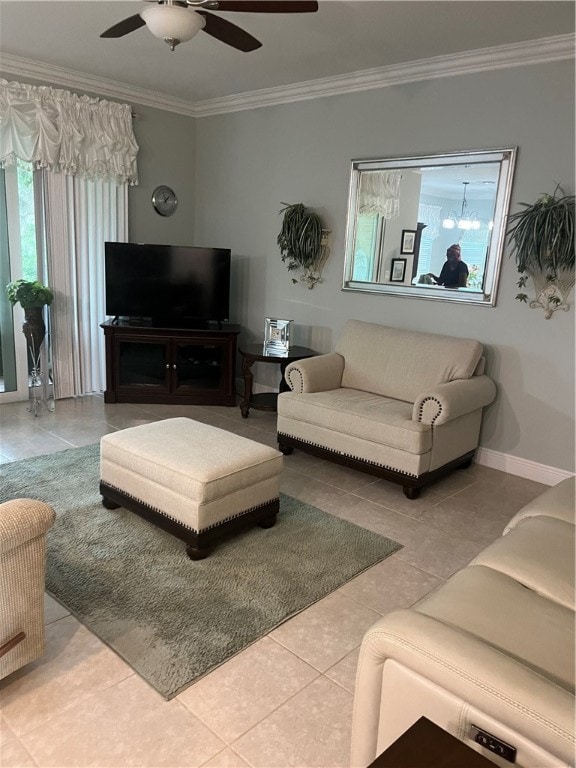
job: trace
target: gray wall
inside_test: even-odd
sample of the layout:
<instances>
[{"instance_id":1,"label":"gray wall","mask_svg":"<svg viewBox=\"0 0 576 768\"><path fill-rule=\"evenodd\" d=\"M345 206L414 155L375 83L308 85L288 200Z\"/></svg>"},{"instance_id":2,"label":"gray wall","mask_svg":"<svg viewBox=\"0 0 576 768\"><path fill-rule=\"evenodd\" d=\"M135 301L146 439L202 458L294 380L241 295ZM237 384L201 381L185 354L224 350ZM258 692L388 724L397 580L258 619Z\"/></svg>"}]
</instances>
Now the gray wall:
<instances>
[{"instance_id":1,"label":"gray wall","mask_svg":"<svg viewBox=\"0 0 576 768\"><path fill-rule=\"evenodd\" d=\"M131 241L175 245L192 245L194 240L193 222L194 218L194 187L193 183L196 121L189 117L133 104L136 115L133 128L140 149L138 159L139 185L129 188L129 233ZM177 211L171 217L163 217L156 213L151 204L152 191L162 183L174 189L178 198Z\"/></svg>"},{"instance_id":2,"label":"gray wall","mask_svg":"<svg viewBox=\"0 0 576 768\"><path fill-rule=\"evenodd\" d=\"M460 306L449 303L341 292L350 159L405 156L435 152L519 146L512 200L512 212L520 201L531 202L560 182L566 193L574 193L574 64L569 61L443 79L199 119L196 126L196 200L195 243L229 247L233 250L232 319L244 327L242 340L261 340L265 316L295 319L295 342L329 352L346 318L357 318L399 327L477 338L486 345L489 373L498 382L498 399L486 412L481 442L484 447L566 470L574 470L574 309L545 320L542 312L515 301L517 275L514 264L505 255L496 308ZM282 203L302 202L320 213L331 232L331 255L324 273L324 282L312 290L293 284L276 247ZM272 366L260 366L255 377L262 384L275 384Z\"/></svg>"}]
</instances>

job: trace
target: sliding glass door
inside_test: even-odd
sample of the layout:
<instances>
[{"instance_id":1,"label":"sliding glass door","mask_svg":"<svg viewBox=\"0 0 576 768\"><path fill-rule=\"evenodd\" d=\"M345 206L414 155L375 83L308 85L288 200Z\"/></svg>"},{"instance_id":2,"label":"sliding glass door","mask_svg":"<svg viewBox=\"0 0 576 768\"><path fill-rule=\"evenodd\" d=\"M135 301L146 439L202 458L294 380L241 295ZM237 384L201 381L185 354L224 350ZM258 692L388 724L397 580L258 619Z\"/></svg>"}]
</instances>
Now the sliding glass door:
<instances>
[{"instance_id":1,"label":"sliding glass door","mask_svg":"<svg viewBox=\"0 0 576 768\"><path fill-rule=\"evenodd\" d=\"M24 314L19 304L13 308L6 296L5 287L9 282L22 278L34 281L38 276L34 200L33 172L31 167L12 166L0 171L0 403L27 399L29 388L29 369L26 342L22 329Z\"/></svg>"}]
</instances>

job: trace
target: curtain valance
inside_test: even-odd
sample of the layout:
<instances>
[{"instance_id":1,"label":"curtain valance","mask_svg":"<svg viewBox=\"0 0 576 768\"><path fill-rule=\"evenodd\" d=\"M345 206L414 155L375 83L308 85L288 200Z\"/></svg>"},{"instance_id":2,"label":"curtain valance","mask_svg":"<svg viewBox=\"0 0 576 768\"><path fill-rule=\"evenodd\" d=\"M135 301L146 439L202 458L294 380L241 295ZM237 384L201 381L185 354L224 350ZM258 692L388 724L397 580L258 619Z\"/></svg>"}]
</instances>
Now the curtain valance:
<instances>
[{"instance_id":1,"label":"curtain valance","mask_svg":"<svg viewBox=\"0 0 576 768\"><path fill-rule=\"evenodd\" d=\"M400 184L402 177L401 171L362 171L360 175L360 183L358 209L359 214L378 213L386 219L391 219L399 216L400 204Z\"/></svg>"},{"instance_id":2,"label":"curtain valance","mask_svg":"<svg viewBox=\"0 0 576 768\"><path fill-rule=\"evenodd\" d=\"M0 168L15 164L20 160L30 162L36 167L86 178L113 181L120 183L137 184L137 167L136 158L138 150L132 127L132 111L131 106L45 86L35 86L0 79Z\"/></svg>"}]
</instances>

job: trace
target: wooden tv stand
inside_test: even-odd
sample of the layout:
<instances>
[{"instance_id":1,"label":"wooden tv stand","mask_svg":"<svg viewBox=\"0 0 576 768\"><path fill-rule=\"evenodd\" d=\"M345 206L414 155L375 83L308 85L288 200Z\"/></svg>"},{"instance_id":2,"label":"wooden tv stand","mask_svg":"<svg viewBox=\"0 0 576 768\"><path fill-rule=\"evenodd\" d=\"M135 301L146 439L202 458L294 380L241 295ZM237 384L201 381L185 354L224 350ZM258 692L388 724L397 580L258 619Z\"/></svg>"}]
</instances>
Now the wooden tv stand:
<instances>
[{"instance_id":1,"label":"wooden tv stand","mask_svg":"<svg viewBox=\"0 0 576 768\"><path fill-rule=\"evenodd\" d=\"M234 406L236 402L235 385L236 352L237 338L240 330L238 325L211 323L204 328L158 328L148 324L131 321L117 320L100 324L104 331L106 350L106 387L104 398L106 403L148 403L214 405Z\"/></svg>"}]
</instances>

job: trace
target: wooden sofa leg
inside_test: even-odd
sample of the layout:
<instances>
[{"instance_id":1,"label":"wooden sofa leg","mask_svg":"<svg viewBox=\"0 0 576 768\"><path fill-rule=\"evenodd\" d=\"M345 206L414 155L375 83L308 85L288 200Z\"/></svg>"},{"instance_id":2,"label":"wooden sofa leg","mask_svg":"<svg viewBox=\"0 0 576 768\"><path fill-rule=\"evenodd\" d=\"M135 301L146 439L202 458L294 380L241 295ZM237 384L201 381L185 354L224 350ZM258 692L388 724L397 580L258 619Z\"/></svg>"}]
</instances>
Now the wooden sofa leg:
<instances>
[{"instance_id":1,"label":"wooden sofa leg","mask_svg":"<svg viewBox=\"0 0 576 768\"><path fill-rule=\"evenodd\" d=\"M15 647L26 638L26 634L22 631L17 634L12 638L1 646L0 647L0 657L2 657Z\"/></svg>"},{"instance_id":2,"label":"wooden sofa leg","mask_svg":"<svg viewBox=\"0 0 576 768\"><path fill-rule=\"evenodd\" d=\"M408 499L413 500L417 499L420 495L421 488L416 488L405 486L403 486L403 490L404 494Z\"/></svg>"},{"instance_id":3,"label":"wooden sofa leg","mask_svg":"<svg viewBox=\"0 0 576 768\"><path fill-rule=\"evenodd\" d=\"M121 505L105 497L103 497L101 501L102 505L107 509L109 510L113 510L119 508L120 506Z\"/></svg>"},{"instance_id":4,"label":"wooden sofa leg","mask_svg":"<svg viewBox=\"0 0 576 768\"><path fill-rule=\"evenodd\" d=\"M196 547L191 546L189 543L186 547L186 552L189 558L193 560L199 560L204 559L209 556L212 550L212 547L202 547L204 548Z\"/></svg>"},{"instance_id":5,"label":"wooden sofa leg","mask_svg":"<svg viewBox=\"0 0 576 768\"><path fill-rule=\"evenodd\" d=\"M265 530L274 526L276 522L277 515L273 514L259 521L258 525Z\"/></svg>"},{"instance_id":6,"label":"wooden sofa leg","mask_svg":"<svg viewBox=\"0 0 576 768\"><path fill-rule=\"evenodd\" d=\"M278 446L278 450L284 455L291 455L295 449L291 446L290 446L279 443Z\"/></svg>"}]
</instances>

